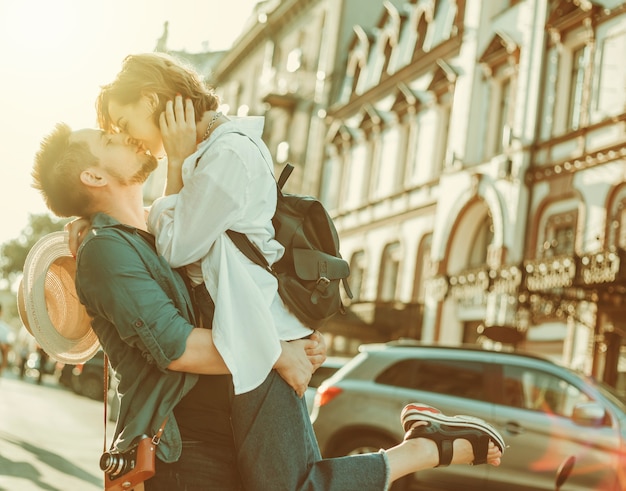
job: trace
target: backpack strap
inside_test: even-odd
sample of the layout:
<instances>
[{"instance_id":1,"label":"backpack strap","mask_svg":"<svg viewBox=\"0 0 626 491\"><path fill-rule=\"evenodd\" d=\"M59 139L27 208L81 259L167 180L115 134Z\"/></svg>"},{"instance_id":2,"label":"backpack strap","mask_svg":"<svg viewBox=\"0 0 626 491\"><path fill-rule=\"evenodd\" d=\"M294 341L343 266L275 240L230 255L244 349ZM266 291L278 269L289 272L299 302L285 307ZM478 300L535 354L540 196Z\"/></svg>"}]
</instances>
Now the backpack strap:
<instances>
[{"instance_id":1,"label":"backpack strap","mask_svg":"<svg viewBox=\"0 0 626 491\"><path fill-rule=\"evenodd\" d=\"M287 180L291 174L294 169L293 165L289 163L286 163L277 182L278 189L282 192L282 188L283 188Z\"/></svg>"},{"instance_id":2,"label":"backpack strap","mask_svg":"<svg viewBox=\"0 0 626 491\"><path fill-rule=\"evenodd\" d=\"M275 276L275 273L262 253L250 240L245 234L228 229L226 233L233 242L248 259L262 267ZM287 163L283 169L277 183L277 199L280 199L282 195L282 188L294 169L293 164ZM257 142L254 138L249 135L238 130L230 130L229 133L236 133L248 138L257 148L268 167L273 177L273 167L263 153ZM204 152L196 158L196 167L204 153Z\"/></svg>"},{"instance_id":3,"label":"backpack strap","mask_svg":"<svg viewBox=\"0 0 626 491\"><path fill-rule=\"evenodd\" d=\"M272 274L275 275L275 273L265 257L258 248L250 240L245 234L229 229L225 232L232 241L249 260L265 269Z\"/></svg>"},{"instance_id":4,"label":"backpack strap","mask_svg":"<svg viewBox=\"0 0 626 491\"><path fill-rule=\"evenodd\" d=\"M259 249L245 234L229 229L226 232L229 237L246 257L256 264L262 267L275 276L277 275L265 257ZM293 171L294 167L291 163L286 163L277 182L277 200L282 199L282 188ZM256 144L251 138L249 139Z\"/></svg>"}]
</instances>

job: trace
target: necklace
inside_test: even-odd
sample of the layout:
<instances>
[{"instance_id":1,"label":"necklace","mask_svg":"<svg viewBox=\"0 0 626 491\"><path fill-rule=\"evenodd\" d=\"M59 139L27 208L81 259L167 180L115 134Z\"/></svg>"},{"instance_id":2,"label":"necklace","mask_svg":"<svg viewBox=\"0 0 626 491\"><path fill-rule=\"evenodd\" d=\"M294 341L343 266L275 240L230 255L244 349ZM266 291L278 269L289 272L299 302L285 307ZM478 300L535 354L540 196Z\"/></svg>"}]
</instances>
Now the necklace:
<instances>
[{"instance_id":1,"label":"necklace","mask_svg":"<svg viewBox=\"0 0 626 491\"><path fill-rule=\"evenodd\" d=\"M209 123L207 128L203 136L202 141L206 140L208 137L214 125L218 119L222 116L222 112L216 112L213 116Z\"/></svg>"}]
</instances>

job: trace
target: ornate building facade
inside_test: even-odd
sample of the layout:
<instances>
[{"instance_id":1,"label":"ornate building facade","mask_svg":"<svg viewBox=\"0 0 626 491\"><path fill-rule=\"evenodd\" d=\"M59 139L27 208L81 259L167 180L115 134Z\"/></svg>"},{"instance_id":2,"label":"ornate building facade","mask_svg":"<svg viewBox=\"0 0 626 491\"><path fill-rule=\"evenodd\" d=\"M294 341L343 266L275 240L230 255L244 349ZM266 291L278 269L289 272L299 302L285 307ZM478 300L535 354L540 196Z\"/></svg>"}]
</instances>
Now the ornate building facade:
<instances>
[{"instance_id":1,"label":"ornate building facade","mask_svg":"<svg viewBox=\"0 0 626 491\"><path fill-rule=\"evenodd\" d=\"M334 217L342 242L342 254L350 262L353 299L346 299L348 312L327 325L332 350L351 354L360 343L408 337L446 344L477 343L515 347L545 354L626 390L626 80L626 2L611 0L401 0L397 1L271 0L259 3L254 17L231 51L215 67L213 81L232 114L265 114L265 137L278 165L289 160L298 168L291 190L319 196Z\"/></svg>"}]
</instances>

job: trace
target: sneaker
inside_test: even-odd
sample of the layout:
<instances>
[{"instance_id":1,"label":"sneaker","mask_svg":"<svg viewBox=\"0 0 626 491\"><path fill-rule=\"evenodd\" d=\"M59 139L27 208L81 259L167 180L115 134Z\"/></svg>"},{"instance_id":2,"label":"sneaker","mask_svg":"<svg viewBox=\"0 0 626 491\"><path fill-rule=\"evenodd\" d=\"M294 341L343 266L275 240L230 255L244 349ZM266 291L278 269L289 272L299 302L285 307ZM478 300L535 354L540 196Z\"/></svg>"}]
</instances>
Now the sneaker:
<instances>
[{"instance_id":1,"label":"sneaker","mask_svg":"<svg viewBox=\"0 0 626 491\"><path fill-rule=\"evenodd\" d=\"M453 428L475 429L488 435L491 440L498 446L501 452L504 452L505 446L504 440L498 431L492 426L480 418L464 415L448 416L444 415L441 411L434 407L419 403L412 403L404 407L401 414L401 422L405 432L408 432L413 423L420 421L431 423L436 423ZM412 439L418 434L413 434ZM415 430L420 430L418 426Z\"/></svg>"}]
</instances>

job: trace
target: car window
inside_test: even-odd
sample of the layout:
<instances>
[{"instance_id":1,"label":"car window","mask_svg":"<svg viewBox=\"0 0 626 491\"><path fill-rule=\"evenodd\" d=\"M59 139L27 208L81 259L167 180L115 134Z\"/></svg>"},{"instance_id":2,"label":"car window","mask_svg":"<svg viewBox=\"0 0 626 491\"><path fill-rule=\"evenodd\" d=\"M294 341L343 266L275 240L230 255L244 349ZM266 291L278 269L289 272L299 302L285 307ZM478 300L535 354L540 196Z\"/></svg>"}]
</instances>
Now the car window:
<instances>
[{"instance_id":1,"label":"car window","mask_svg":"<svg viewBox=\"0 0 626 491\"><path fill-rule=\"evenodd\" d=\"M331 377L340 367L330 366L326 366L322 365L314 372L308 385L313 388L318 388L323 381Z\"/></svg>"},{"instance_id":2,"label":"car window","mask_svg":"<svg viewBox=\"0 0 626 491\"><path fill-rule=\"evenodd\" d=\"M552 374L524 367L505 365L503 370L504 376L504 404L516 407L568 417L571 417L576 404L590 401L589 397L577 388L566 381Z\"/></svg>"},{"instance_id":3,"label":"car window","mask_svg":"<svg viewBox=\"0 0 626 491\"><path fill-rule=\"evenodd\" d=\"M376 378L376 382L389 385L449 395L478 400L486 400L484 379L485 367L484 363L449 360L410 359L401 361L388 368Z\"/></svg>"}]
</instances>

